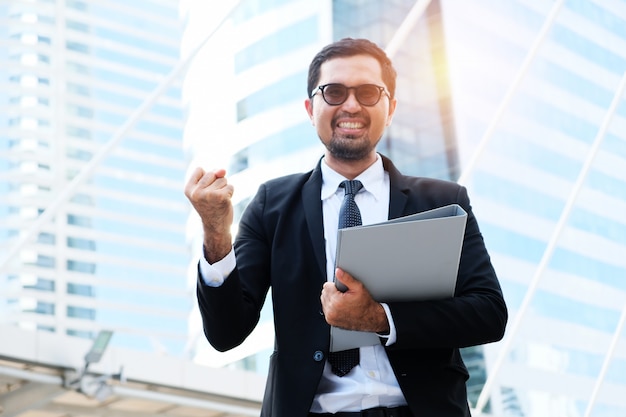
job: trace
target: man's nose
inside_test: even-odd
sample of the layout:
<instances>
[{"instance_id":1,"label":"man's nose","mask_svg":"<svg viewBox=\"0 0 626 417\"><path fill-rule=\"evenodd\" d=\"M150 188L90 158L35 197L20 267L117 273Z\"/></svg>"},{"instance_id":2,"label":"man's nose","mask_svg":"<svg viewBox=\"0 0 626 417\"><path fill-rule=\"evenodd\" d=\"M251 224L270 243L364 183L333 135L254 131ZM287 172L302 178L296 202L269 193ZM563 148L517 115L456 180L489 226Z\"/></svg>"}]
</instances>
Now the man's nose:
<instances>
[{"instance_id":1,"label":"man's nose","mask_svg":"<svg viewBox=\"0 0 626 417\"><path fill-rule=\"evenodd\" d=\"M348 96L346 100L343 104L344 109L359 109L361 108L361 104L359 102L356 97L356 90L352 89L348 90Z\"/></svg>"}]
</instances>

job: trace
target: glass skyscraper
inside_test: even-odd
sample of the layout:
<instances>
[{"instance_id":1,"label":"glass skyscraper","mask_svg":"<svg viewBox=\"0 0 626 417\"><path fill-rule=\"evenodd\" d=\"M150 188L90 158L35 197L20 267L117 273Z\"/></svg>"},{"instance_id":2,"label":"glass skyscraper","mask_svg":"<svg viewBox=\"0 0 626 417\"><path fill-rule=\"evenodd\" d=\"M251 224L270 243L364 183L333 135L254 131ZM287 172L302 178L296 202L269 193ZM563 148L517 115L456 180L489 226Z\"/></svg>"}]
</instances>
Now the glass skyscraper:
<instances>
[{"instance_id":1,"label":"glass skyscraper","mask_svg":"<svg viewBox=\"0 0 626 417\"><path fill-rule=\"evenodd\" d=\"M91 338L102 328L115 331L111 344L136 349L182 354L187 342L187 322L193 299L185 277L189 257L185 241L186 206L182 190L186 165L182 147L184 120L180 82L174 82L137 119L133 115L178 63L182 30L177 0L151 1L11 0L0 2L0 228L0 255L3 261L0 277L0 320L26 328ZM37 226L36 218L54 206L53 219ZM88 169L92 171L82 183L72 186L72 181ZM25 233L32 233L32 239L20 242ZM120 139L107 153L106 148L115 139Z\"/></svg>"},{"instance_id":2,"label":"glass skyscraper","mask_svg":"<svg viewBox=\"0 0 626 417\"><path fill-rule=\"evenodd\" d=\"M195 163L225 167L236 190L234 197L236 216L240 215L261 181L288 173L311 169L322 155L323 150L304 108L308 64L316 52L332 40L347 37L366 37L382 46L388 44L415 1L327 1L315 2L279 0L273 1L254 0L241 2L190 68L188 75L194 82L189 82L188 101L191 110L186 135L187 148ZM459 166L448 80L439 73L445 66L445 49L439 4L435 3L427 11L426 25L416 25L394 58L398 72L398 108L392 125L381 142L380 151L392 159L404 173L454 180L458 177ZM208 348L197 322L197 349L196 358L199 362L220 366L225 364L265 372L267 359L273 346L271 306L268 301L259 327L243 345L226 354L219 354ZM471 385L484 380L484 364L481 348L465 351L467 363L474 369ZM200 22L204 6L190 3L188 31L196 33L194 18ZM200 226L189 229L198 252L201 246ZM193 129L196 125L209 128L204 132ZM191 281L196 269L190 267ZM223 6L222 15L226 14L228 7Z\"/></svg>"},{"instance_id":3,"label":"glass skyscraper","mask_svg":"<svg viewBox=\"0 0 626 417\"><path fill-rule=\"evenodd\" d=\"M583 417L626 302L626 221L622 215L626 206L626 105L622 96L604 136L599 133L626 67L626 2L622 0L467 0L432 0L393 58L398 70L398 112L378 150L394 159L405 173L462 181L470 190L473 205L499 276L511 311L511 329L504 342L463 351L472 375L469 383L470 401L474 407L486 381L490 401L484 409L498 416ZM211 167L228 167L239 214L261 181L288 172L310 170L322 152L303 107L306 69L311 58L325 43L347 36L369 38L385 48L416 2L363 0L243 0L216 36L202 64L193 64L211 80L211 92L224 91L210 109L200 115L215 122L199 142L187 135L188 150ZM268 309L252 339L229 355L212 353L200 335L196 355L199 360L215 364L235 363L264 373L263 359L272 348L271 313ZM626 344L620 337L590 415L613 417L626 413L626 363ZM601 144L588 172L582 171L596 139Z\"/></svg>"},{"instance_id":4,"label":"glass skyscraper","mask_svg":"<svg viewBox=\"0 0 626 417\"><path fill-rule=\"evenodd\" d=\"M308 63L315 52L330 39L331 30L326 25L328 2L278 1L242 1L190 65L183 88L183 96L190 109L185 134L185 144L192 166L223 167L236 189L233 199L237 219L256 190L259 182L285 173L311 169L321 155L321 148L304 108ZM198 314L192 316L193 342L196 361L215 366L227 365L266 372L269 353L273 346L272 308L267 302L258 327L243 345L225 354L218 353L209 348L202 332ZM190 2L184 14L189 15L186 32L197 36L186 36L183 48L190 49L214 28L204 20L210 16L217 26L216 7ZM194 212L190 223L188 239L199 256L202 243L202 230ZM196 259L191 259L189 282L196 281ZM236 2L222 3L220 15L225 15Z\"/></svg>"},{"instance_id":5,"label":"glass skyscraper","mask_svg":"<svg viewBox=\"0 0 626 417\"><path fill-rule=\"evenodd\" d=\"M548 416L584 416L626 301L626 220L620 215L626 204L626 98L615 95L626 68L626 1L579 0L553 1L504 1L478 0L466 2L441 1L461 162L469 161L480 144L483 148L466 180L512 314L509 347L505 352L495 352L500 345L488 346L488 365L494 365L503 358L502 366L491 370L497 383L491 392L503 401L492 401L494 409L505 415ZM626 414L626 401L620 393L626 392L626 347L622 333L593 407L592 416L620 416ZM609 111L614 100L617 105L611 119ZM599 150L591 160L594 144Z\"/></svg>"}]
</instances>

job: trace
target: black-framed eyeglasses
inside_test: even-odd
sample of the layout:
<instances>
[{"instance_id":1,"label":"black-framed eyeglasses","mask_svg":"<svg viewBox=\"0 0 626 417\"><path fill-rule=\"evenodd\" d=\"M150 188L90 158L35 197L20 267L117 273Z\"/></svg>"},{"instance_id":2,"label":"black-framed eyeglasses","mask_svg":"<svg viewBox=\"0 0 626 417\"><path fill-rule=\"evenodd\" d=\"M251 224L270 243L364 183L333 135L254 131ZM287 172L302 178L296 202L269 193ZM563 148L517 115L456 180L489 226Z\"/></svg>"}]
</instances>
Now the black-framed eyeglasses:
<instances>
[{"instance_id":1,"label":"black-framed eyeglasses","mask_svg":"<svg viewBox=\"0 0 626 417\"><path fill-rule=\"evenodd\" d=\"M330 105L335 106L343 104L347 100L350 90L354 90L356 99L361 105L368 106L373 106L377 104L382 96L383 92L391 99L390 95L386 92L384 87L373 84L364 84L354 87L348 87L342 84L336 83L328 83L330 84L321 85L311 92L310 99L319 91L320 91L325 102Z\"/></svg>"}]
</instances>

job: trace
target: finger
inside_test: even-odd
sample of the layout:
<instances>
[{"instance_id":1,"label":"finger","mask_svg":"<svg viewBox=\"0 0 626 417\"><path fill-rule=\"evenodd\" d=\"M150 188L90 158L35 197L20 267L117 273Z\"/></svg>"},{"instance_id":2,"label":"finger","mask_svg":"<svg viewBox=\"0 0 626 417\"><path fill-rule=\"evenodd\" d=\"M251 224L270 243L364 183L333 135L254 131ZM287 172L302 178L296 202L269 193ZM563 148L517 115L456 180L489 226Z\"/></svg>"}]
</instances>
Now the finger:
<instances>
[{"instance_id":1,"label":"finger","mask_svg":"<svg viewBox=\"0 0 626 417\"><path fill-rule=\"evenodd\" d=\"M201 178L205 175L205 171L200 167L197 167L191 174L185 186L184 190L186 195L189 196L191 192L195 187Z\"/></svg>"},{"instance_id":2,"label":"finger","mask_svg":"<svg viewBox=\"0 0 626 417\"><path fill-rule=\"evenodd\" d=\"M219 169L214 171L207 171L197 183L197 187L200 189L208 188L210 187L214 189L220 189L224 188L228 186L228 182L225 176L226 172L224 169Z\"/></svg>"},{"instance_id":3,"label":"finger","mask_svg":"<svg viewBox=\"0 0 626 417\"><path fill-rule=\"evenodd\" d=\"M206 186L214 184L219 184L226 183L226 169L218 169L211 171L207 171L204 176L199 180L203 184L198 184Z\"/></svg>"},{"instance_id":4,"label":"finger","mask_svg":"<svg viewBox=\"0 0 626 417\"><path fill-rule=\"evenodd\" d=\"M192 173L191 174L188 181L189 184L196 184L205 174L205 170L200 167L196 167Z\"/></svg>"},{"instance_id":5,"label":"finger","mask_svg":"<svg viewBox=\"0 0 626 417\"><path fill-rule=\"evenodd\" d=\"M332 293L337 291L337 289L334 283L330 282L326 282L323 284L322 291L322 295L329 295Z\"/></svg>"},{"instance_id":6,"label":"finger","mask_svg":"<svg viewBox=\"0 0 626 417\"><path fill-rule=\"evenodd\" d=\"M348 273L340 268L336 268L335 275L335 277L341 281L341 282L347 286L349 286L355 282L356 280Z\"/></svg>"}]
</instances>

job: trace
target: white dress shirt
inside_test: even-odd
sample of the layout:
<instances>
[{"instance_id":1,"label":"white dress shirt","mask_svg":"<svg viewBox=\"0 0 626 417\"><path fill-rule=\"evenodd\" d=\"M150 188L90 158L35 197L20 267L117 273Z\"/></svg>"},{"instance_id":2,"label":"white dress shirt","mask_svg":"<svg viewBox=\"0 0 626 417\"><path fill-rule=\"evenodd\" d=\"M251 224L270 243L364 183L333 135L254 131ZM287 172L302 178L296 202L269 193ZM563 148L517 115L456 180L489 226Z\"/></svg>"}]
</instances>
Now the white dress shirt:
<instances>
[{"instance_id":1,"label":"white dress shirt","mask_svg":"<svg viewBox=\"0 0 626 417\"><path fill-rule=\"evenodd\" d=\"M346 375L342 377L333 374L327 361L310 410L316 413L335 413L339 411L357 411L380 406L393 407L407 404L401 391L382 345L360 347L360 363ZM382 165L382 160L379 155L376 162L355 179L361 180L363 187L355 197L364 225L381 222L388 219L389 195L389 178ZM333 170L322 160L321 166L322 174L322 182L321 197L323 210L324 230L328 280L332 281L334 276L337 230L339 209L343 200L344 190L338 186L345 178ZM236 261L233 249L225 258L211 265L202 257L200 261L200 273L205 283L210 286L219 286L235 267ZM387 305L383 304L390 326L390 334L386 336L388 346L396 341L395 328L391 314Z\"/></svg>"}]
</instances>

